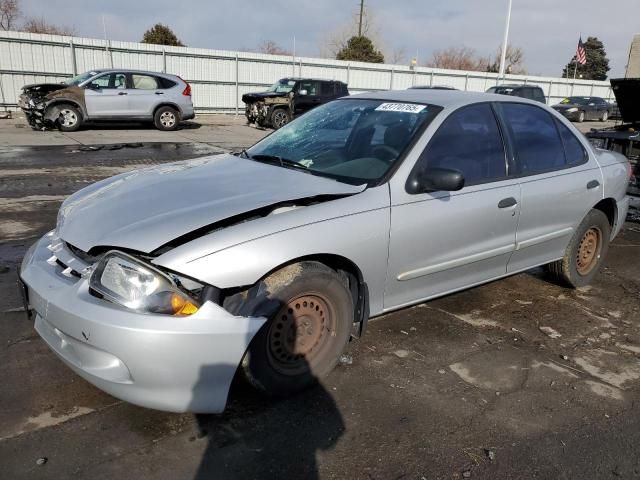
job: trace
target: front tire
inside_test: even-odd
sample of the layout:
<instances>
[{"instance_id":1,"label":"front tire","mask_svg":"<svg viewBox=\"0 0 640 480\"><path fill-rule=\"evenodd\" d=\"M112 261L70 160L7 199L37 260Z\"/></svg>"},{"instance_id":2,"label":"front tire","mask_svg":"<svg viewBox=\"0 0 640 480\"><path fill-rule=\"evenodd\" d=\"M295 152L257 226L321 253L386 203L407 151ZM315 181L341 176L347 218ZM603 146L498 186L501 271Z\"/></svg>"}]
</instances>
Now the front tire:
<instances>
[{"instance_id":1,"label":"front tire","mask_svg":"<svg viewBox=\"0 0 640 480\"><path fill-rule=\"evenodd\" d=\"M288 110L284 108L278 108L273 111L271 118L271 124L273 128L277 130L285 125L290 122L291 116Z\"/></svg>"},{"instance_id":2,"label":"front tire","mask_svg":"<svg viewBox=\"0 0 640 480\"><path fill-rule=\"evenodd\" d=\"M581 111L578 116L577 122L579 123L583 123L585 119L585 112L583 111Z\"/></svg>"},{"instance_id":3,"label":"front tire","mask_svg":"<svg viewBox=\"0 0 640 480\"><path fill-rule=\"evenodd\" d=\"M67 132L73 132L78 130L82 123L82 116L78 108L70 104L63 104L65 105L55 106L51 108L59 108L59 115L57 120L57 124L60 131Z\"/></svg>"},{"instance_id":4,"label":"front tire","mask_svg":"<svg viewBox=\"0 0 640 480\"><path fill-rule=\"evenodd\" d=\"M159 130L166 131L172 131L177 129L180 119L178 111L172 107L168 106L164 106L159 108L158 108L154 115L154 123L155 127Z\"/></svg>"},{"instance_id":5,"label":"front tire","mask_svg":"<svg viewBox=\"0 0 640 480\"><path fill-rule=\"evenodd\" d=\"M243 371L249 382L260 390L272 396L285 396L302 390L314 384L334 368L349 339L354 318L354 307L352 297L347 284L348 280L319 262L303 262L286 267L265 280L264 284L269 291L267 296L270 303L275 303L275 312L254 338L242 362Z\"/></svg>"},{"instance_id":6,"label":"front tire","mask_svg":"<svg viewBox=\"0 0 640 480\"><path fill-rule=\"evenodd\" d=\"M603 122L606 122L608 120L609 116L608 111L604 111L600 120Z\"/></svg>"},{"instance_id":7,"label":"front tire","mask_svg":"<svg viewBox=\"0 0 640 480\"><path fill-rule=\"evenodd\" d=\"M593 209L587 215L577 229L565 251L563 259L550 264L546 267L552 274L575 289L589 284L597 274L608 251L611 228L607 217L602 211Z\"/></svg>"}]
</instances>

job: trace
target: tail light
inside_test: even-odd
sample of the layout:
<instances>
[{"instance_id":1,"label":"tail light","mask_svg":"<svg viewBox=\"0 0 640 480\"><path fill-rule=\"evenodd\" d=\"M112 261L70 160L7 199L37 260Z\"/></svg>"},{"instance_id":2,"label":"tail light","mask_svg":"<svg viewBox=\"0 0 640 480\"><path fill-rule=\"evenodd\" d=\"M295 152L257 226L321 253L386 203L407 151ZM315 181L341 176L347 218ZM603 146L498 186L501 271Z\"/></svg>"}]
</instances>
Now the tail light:
<instances>
[{"instance_id":1,"label":"tail light","mask_svg":"<svg viewBox=\"0 0 640 480\"><path fill-rule=\"evenodd\" d=\"M180 77L178 76L186 85L185 89L183 90L182 95L187 96L191 96L191 88L190 84Z\"/></svg>"}]
</instances>

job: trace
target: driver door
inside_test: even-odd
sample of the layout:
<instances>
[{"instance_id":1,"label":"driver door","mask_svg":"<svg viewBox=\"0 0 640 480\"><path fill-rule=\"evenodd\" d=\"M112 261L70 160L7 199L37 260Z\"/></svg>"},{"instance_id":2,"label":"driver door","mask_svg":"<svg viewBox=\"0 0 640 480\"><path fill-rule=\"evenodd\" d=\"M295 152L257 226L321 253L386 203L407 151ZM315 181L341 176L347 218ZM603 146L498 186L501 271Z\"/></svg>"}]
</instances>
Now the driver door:
<instances>
[{"instance_id":1,"label":"driver door","mask_svg":"<svg viewBox=\"0 0 640 480\"><path fill-rule=\"evenodd\" d=\"M128 116L129 112L129 105L126 73L113 72L101 75L93 79L84 86L86 107L89 118L93 119Z\"/></svg>"},{"instance_id":2,"label":"driver door","mask_svg":"<svg viewBox=\"0 0 640 480\"><path fill-rule=\"evenodd\" d=\"M297 87L295 94L294 110L296 115L301 114L313 108L321 103L320 90L319 82L315 81L299 81Z\"/></svg>"},{"instance_id":3,"label":"driver door","mask_svg":"<svg viewBox=\"0 0 640 480\"><path fill-rule=\"evenodd\" d=\"M443 121L413 165L406 161L391 180L391 225L388 267L384 303L384 310L390 310L490 280L506 274L507 264L516 244L516 232L520 209L520 186L516 178L509 177L504 143L492 107L488 102L464 107L453 112ZM465 178L465 186L460 191L446 192L410 193L407 185L417 171L435 167L460 170Z\"/></svg>"}]
</instances>

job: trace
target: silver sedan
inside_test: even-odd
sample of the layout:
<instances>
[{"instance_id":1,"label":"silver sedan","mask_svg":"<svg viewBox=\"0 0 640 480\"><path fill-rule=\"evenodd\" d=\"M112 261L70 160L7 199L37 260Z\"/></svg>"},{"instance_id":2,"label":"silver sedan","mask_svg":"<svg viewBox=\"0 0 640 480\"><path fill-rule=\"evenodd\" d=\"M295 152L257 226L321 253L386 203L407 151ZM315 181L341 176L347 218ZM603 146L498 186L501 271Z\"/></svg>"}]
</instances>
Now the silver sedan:
<instances>
[{"instance_id":1,"label":"silver sedan","mask_svg":"<svg viewBox=\"0 0 640 480\"><path fill-rule=\"evenodd\" d=\"M306 387L331 371L348 341L363 334L369 318L542 265L571 287L589 284L600 269L611 239L621 230L628 208L626 192L630 169L627 159L615 153L595 150L567 120L546 106L519 98L451 91L410 90L363 94L336 100L305 114L247 150L130 172L96 183L67 198L60 210L56 228L30 248L20 268L28 309L33 312L37 332L67 365L88 381L116 397L147 407L172 411L219 412L224 409L231 380L239 367L252 384L269 394L284 395Z\"/></svg>"}]
</instances>

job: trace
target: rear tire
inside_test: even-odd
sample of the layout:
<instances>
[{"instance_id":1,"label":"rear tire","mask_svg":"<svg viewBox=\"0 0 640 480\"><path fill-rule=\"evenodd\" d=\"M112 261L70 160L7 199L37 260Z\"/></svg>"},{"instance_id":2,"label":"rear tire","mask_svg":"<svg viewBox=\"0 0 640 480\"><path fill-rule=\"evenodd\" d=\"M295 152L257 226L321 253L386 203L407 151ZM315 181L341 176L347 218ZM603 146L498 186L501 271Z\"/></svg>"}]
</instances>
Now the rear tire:
<instances>
[{"instance_id":1,"label":"rear tire","mask_svg":"<svg viewBox=\"0 0 640 480\"><path fill-rule=\"evenodd\" d=\"M258 389L272 396L285 396L302 390L316 383L318 379L328 374L336 365L349 339L354 318L353 300L345 278L323 264L315 262L303 262L286 267L267 278L262 284L268 289L266 301L274 304L273 308L276 312L255 336L242 362L243 371L249 382Z\"/></svg>"},{"instance_id":2,"label":"rear tire","mask_svg":"<svg viewBox=\"0 0 640 480\"><path fill-rule=\"evenodd\" d=\"M154 124L157 129L164 131L171 131L176 130L180 121L179 112L175 108L168 106L162 106L155 111L154 118Z\"/></svg>"},{"instance_id":3,"label":"rear tire","mask_svg":"<svg viewBox=\"0 0 640 480\"><path fill-rule=\"evenodd\" d=\"M563 259L547 265L547 270L559 279L574 288L578 288L589 284L597 274L608 251L611 228L607 217L602 211L593 209L587 215L576 230L565 252Z\"/></svg>"},{"instance_id":4,"label":"rear tire","mask_svg":"<svg viewBox=\"0 0 640 480\"><path fill-rule=\"evenodd\" d=\"M59 108L59 118L56 120L59 130L65 132L73 132L78 130L82 123L82 116L78 108L70 104L65 104L61 105L57 105L50 108Z\"/></svg>"}]
</instances>

